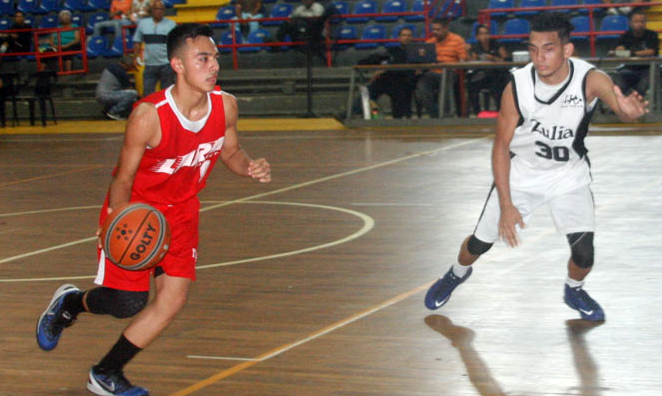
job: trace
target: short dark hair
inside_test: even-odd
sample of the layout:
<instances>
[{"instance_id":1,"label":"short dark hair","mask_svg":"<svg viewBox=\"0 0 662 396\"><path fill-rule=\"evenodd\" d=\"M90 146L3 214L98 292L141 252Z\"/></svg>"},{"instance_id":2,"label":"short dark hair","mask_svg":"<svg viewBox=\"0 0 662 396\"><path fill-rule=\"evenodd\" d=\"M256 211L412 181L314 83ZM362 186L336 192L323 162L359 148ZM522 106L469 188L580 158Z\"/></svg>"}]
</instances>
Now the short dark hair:
<instances>
[{"instance_id":1,"label":"short dark hair","mask_svg":"<svg viewBox=\"0 0 662 396\"><path fill-rule=\"evenodd\" d=\"M491 33L490 29L489 28L486 24L479 24L475 27L474 34L477 34L479 30L480 29L484 28L485 29L489 32L487 33Z\"/></svg>"},{"instance_id":2,"label":"short dark hair","mask_svg":"<svg viewBox=\"0 0 662 396\"><path fill-rule=\"evenodd\" d=\"M434 24L438 24L444 27L448 27L450 24L450 19L444 18L436 18L430 23Z\"/></svg>"},{"instance_id":3,"label":"short dark hair","mask_svg":"<svg viewBox=\"0 0 662 396\"><path fill-rule=\"evenodd\" d=\"M629 18L630 20L636 15L642 15L646 18L647 18L646 13L642 10L640 9L636 9L629 14Z\"/></svg>"},{"instance_id":4,"label":"short dark hair","mask_svg":"<svg viewBox=\"0 0 662 396\"><path fill-rule=\"evenodd\" d=\"M213 30L208 25L195 23L185 23L178 25L167 34L167 53L168 59L172 58L177 50L184 45L187 39L194 39L200 36L213 37Z\"/></svg>"},{"instance_id":5,"label":"short dark hair","mask_svg":"<svg viewBox=\"0 0 662 396\"><path fill-rule=\"evenodd\" d=\"M568 41L570 37L570 32L574 30L574 26L565 15L558 13L554 13L542 12L534 17L531 22L531 31L542 32L557 32L560 39L564 43Z\"/></svg>"}]
</instances>

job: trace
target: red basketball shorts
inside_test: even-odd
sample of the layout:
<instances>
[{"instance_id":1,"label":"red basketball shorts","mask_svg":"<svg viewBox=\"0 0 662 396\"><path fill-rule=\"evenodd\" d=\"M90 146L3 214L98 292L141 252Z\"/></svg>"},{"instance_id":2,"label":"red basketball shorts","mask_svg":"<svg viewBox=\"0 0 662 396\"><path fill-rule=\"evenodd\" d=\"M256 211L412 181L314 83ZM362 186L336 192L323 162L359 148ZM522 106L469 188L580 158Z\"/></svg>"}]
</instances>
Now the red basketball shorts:
<instances>
[{"instance_id":1,"label":"red basketball shorts","mask_svg":"<svg viewBox=\"0 0 662 396\"><path fill-rule=\"evenodd\" d=\"M169 250L162 261L156 266L162 268L167 275L195 280L195 268L199 235L198 231L200 203L197 197L180 204L172 205L155 204L150 202L145 202L158 209L163 213L169 224L171 231L171 241ZM148 291L150 287L150 279L156 267L147 270L137 271L131 271L120 268L107 259L102 249L98 249L99 266L95 283L110 288L129 291ZM102 224L107 216L108 199L107 197L100 214L99 224Z\"/></svg>"}]
</instances>

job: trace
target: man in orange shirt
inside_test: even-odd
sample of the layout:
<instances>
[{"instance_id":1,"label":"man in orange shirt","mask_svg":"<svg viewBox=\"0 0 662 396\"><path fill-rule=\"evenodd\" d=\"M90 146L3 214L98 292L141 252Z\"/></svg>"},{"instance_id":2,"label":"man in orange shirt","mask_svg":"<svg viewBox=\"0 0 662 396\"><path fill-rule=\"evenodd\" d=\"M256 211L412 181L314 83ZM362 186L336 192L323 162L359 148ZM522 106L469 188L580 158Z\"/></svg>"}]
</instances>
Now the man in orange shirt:
<instances>
[{"instance_id":1,"label":"man in orange shirt","mask_svg":"<svg viewBox=\"0 0 662 396\"><path fill-rule=\"evenodd\" d=\"M93 29L93 36L98 36L102 34L103 29L107 28L111 28L114 30L115 38L121 36L122 27L126 25L130 25L134 23L129 17L132 5L132 0L112 0L110 7L110 20L96 23Z\"/></svg>"},{"instance_id":2,"label":"man in orange shirt","mask_svg":"<svg viewBox=\"0 0 662 396\"><path fill-rule=\"evenodd\" d=\"M465 41L462 37L454 33L450 32L450 20L435 19L431 24L432 36L426 42L436 44L437 61L441 63L446 63L466 61L468 58ZM439 108L437 102L442 70L436 69L425 72L418 81L416 89L416 95L422 102L424 108L432 118L439 118ZM459 116L461 111L458 79L456 73L451 74L453 83L456 107Z\"/></svg>"}]
</instances>

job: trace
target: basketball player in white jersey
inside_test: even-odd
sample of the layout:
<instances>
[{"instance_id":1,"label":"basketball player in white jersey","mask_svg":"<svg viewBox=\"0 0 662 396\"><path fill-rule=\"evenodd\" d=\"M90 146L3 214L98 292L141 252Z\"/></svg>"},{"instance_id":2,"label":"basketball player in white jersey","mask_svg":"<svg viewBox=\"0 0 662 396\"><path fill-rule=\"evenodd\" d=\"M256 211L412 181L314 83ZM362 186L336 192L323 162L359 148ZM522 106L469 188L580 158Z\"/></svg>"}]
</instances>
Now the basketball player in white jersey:
<instances>
[{"instance_id":1,"label":"basketball player in white jersey","mask_svg":"<svg viewBox=\"0 0 662 396\"><path fill-rule=\"evenodd\" d=\"M571 251L563 299L569 307L578 311L584 320L603 321L605 316L601 306L583 290L584 279L591 270L593 263L594 204L590 187L590 166L583 141L588 132L588 125L598 99L606 103L623 122L630 122L646 113L648 104L636 91L625 97L608 75L582 60L571 57L575 48L569 39L573 26L563 15L552 13L541 13L532 20L528 47L532 63L513 72L503 94L492 153L494 184L473 234L467 237L461 246L457 261L445 275L432 285L425 297L425 305L433 311L447 302L453 290L471 275L473 263L500 238L513 248L519 244L518 227L522 228L534 210L544 205L550 208L557 229L566 235Z\"/></svg>"}]
</instances>

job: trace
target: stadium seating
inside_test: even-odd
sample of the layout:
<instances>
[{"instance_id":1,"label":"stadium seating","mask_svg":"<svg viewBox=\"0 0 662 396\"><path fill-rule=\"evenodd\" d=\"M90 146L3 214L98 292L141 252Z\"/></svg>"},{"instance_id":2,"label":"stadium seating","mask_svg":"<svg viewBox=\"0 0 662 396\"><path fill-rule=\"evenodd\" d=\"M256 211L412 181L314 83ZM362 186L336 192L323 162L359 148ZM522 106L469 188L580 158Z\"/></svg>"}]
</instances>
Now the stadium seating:
<instances>
[{"instance_id":1,"label":"stadium seating","mask_svg":"<svg viewBox=\"0 0 662 396\"><path fill-rule=\"evenodd\" d=\"M12 23L12 21L10 18L6 17L0 17L0 30L5 30L9 29Z\"/></svg>"},{"instance_id":2,"label":"stadium seating","mask_svg":"<svg viewBox=\"0 0 662 396\"><path fill-rule=\"evenodd\" d=\"M289 17L293 10L293 6L288 3L278 3L273 6L270 11L269 17L274 18ZM283 21L263 21L262 24L264 26L270 26L279 25L283 23Z\"/></svg>"},{"instance_id":3,"label":"stadium seating","mask_svg":"<svg viewBox=\"0 0 662 396\"><path fill-rule=\"evenodd\" d=\"M87 44L87 54L89 58L95 58L103 55L106 51L108 46L107 44L107 40L105 36L92 36Z\"/></svg>"},{"instance_id":4,"label":"stadium seating","mask_svg":"<svg viewBox=\"0 0 662 396\"><path fill-rule=\"evenodd\" d=\"M89 33L93 32L94 26L99 22L106 21L109 19L108 14L107 12L99 12L89 15L87 22L86 29L86 31L89 35Z\"/></svg>"},{"instance_id":5,"label":"stadium seating","mask_svg":"<svg viewBox=\"0 0 662 396\"><path fill-rule=\"evenodd\" d=\"M514 12L515 16L518 17L529 16L533 16L541 11L533 11L529 10L528 12L525 8L546 6L546 0L521 0L519 6L520 10Z\"/></svg>"},{"instance_id":6,"label":"stadium seating","mask_svg":"<svg viewBox=\"0 0 662 396\"><path fill-rule=\"evenodd\" d=\"M232 45L233 43L232 36L232 32L233 31L229 30L224 32L221 36L219 44L224 45ZM235 35L236 44L240 44L244 41L243 40L240 34L235 34ZM219 52L225 52L223 53L232 52L232 48L226 47L221 47L223 48L219 48Z\"/></svg>"},{"instance_id":7,"label":"stadium seating","mask_svg":"<svg viewBox=\"0 0 662 396\"><path fill-rule=\"evenodd\" d=\"M579 1L577 0L551 0L550 6L572 6L579 5ZM561 13L569 12L572 10L570 9L557 9L556 12L563 12Z\"/></svg>"},{"instance_id":8,"label":"stadium seating","mask_svg":"<svg viewBox=\"0 0 662 396\"><path fill-rule=\"evenodd\" d=\"M17 10L22 12L25 14L34 14L38 12L39 10L39 6L37 0L19 0L17 7Z\"/></svg>"},{"instance_id":9,"label":"stadium seating","mask_svg":"<svg viewBox=\"0 0 662 396\"><path fill-rule=\"evenodd\" d=\"M14 4L13 0L0 0L0 15L6 16L7 15L13 15L14 13Z\"/></svg>"},{"instance_id":10,"label":"stadium seating","mask_svg":"<svg viewBox=\"0 0 662 396\"><path fill-rule=\"evenodd\" d=\"M350 12L350 7L348 2L346 1L336 1L332 3L332 4L335 9L337 14L342 15L348 15ZM330 22L333 23L339 23L345 20L341 18L331 18Z\"/></svg>"},{"instance_id":11,"label":"stadium seating","mask_svg":"<svg viewBox=\"0 0 662 396\"><path fill-rule=\"evenodd\" d=\"M358 38L356 26L343 26L338 33L337 40L354 40ZM334 47L338 50L345 50L349 48L351 44L338 44Z\"/></svg>"},{"instance_id":12,"label":"stadium seating","mask_svg":"<svg viewBox=\"0 0 662 396\"><path fill-rule=\"evenodd\" d=\"M530 26L528 20L515 18L508 20L504 23L503 28L502 34L505 35L528 34L530 30ZM517 43L521 42L524 38L501 38L499 41L504 43L509 42Z\"/></svg>"},{"instance_id":13,"label":"stadium seating","mask_svg":"<svg viewBox=\"0 0 662 396\"><path fill-rule=\"evenodd\" d=\"M63 7L63 8L68 10L72 12L76 11L80 11L85 12L94 11L87 4L85 0L64 0Z\"/></svg>"},{"instance_id":14,"label":"stadium seating","mask_svg":"<svg viewBox=\"0 0 662 396\"><path fill-rule=\"evenodd\" d=\"M581 35L572 35L571 38L572 41L586 41L589 37L588 33L590 32L590 22L588 16L577 16L572 18L571 18L570 22L574 25L574 29L572 33L584 33Z\"/></svg>"},{"instance_id":15,"label":"stadium seating","mask_svg":"<svg viewBox=\"0 0 662 396\"><path fill-rule=\"evenodd\" d=\"M269 31L265 29L257 29L249 34L246 43L249 44L260 44L264 43L266 38L270 37ZM267 47L261 46L249 46L247 47L239 47L238 50L240 52L259 52Z\"/></svg>"},{"instance_id":16,"label":"stadium seating","mask_svg":"<svg viewBox=\"0 0 662 396\"><path fill-rule=\"evenodd\" d=\"M488 4L488 9L496 9L515 8L514 0L490 0ZM494 12L489 15L496 18L506 17L508 12Z\"/></svg>"},{"instance_id":17,"label":"stadium seating","mask_svg":"<svg viewBox=\"0 0 662 396\"><path fill-rule=\"evenodd\" d=\"M373 0L361 0L355 3L354 9L351 15L358 15L355 17L351 17L346 19L347 22L352 23L365 23L373 17L370 17L361 16L359 15L366 14L378 13L377 2Z\"/></svg>"},{"instance_id":18,"label":"stadium seating","mask_svg":"<svg viewBox=\"0 0 662 396\"><path fill-rule=\"evenodd\" d=\"M427 0L415 0L412 4L412 6L410 10L410 12L419 12L423 14L417 15L410 15L405 17L405 20L409 22L422 21L426 18L425 17L423 13L425 10L425 1Z\"/></svg>"},{"instance_id":19,"label":"stadium seating","mask_svg":"<svg viewBox=\"0 0 662 396\"><path fill-rule=\"evenodd\" d=\"M382 13L398 13L407 11L407 5L404 0L388 0L383 4ZM381 22L393 22L399 19L399 16L380 16L375 19Z\"/></svg>"},{"instance_id":20,"label":"stadium seating","mask_svg":"<svg viewBox=\"0 0 662 396\"><path fill-rule=\"evenodd\" d=\"M89 9L98 10L107 12L110 8L110 1L108 0L89 0L87 4Z\"/></svg>"},{"instance_id":21,"label":"stadium seating","mask_svg":"<svg viewBox=\"0 0 662 396\"><path fill-rule=\"evenodd\" d=\"M41 28L53 28L58 26L58 19L57 15L46 15L40 19L38 27Z\"/></svg>"},{"instance_id":22,"label":"stadium seating","mask_svg":"<svg viewBox=\"0 0 662 396\"><path fill-rule=\"evenodd\" d=\"M363 40L387 39L386 31L386 28L382 25L370 25L365 27L361 36L362 41ZM373 49L378 47L382 45L382 43L374 42L355 43L355 49Z\"/></svg>"},{"instance_id":23,"label":"stadium seating","mask_svg":"<svg viewBox=\"0 0 662 396\"><path fill-rule=\"evenodd\" d=\"M41 0L41 2L39 6L40 12L40 13L44 13L47 14L53 12L59 12L60 10L60 1L58 0Z\"/></svg>"},{"instance_id":24,"label":"stadium seating","mask_svg":"<svg viewBox=\"0 0 662 396\"><path fill-rule=\"evenodd\" d=\"M416 36L416 26L412 24L402 24L394 26L391 30L391 39L398 39L399 37L400 32L403 28L407 28L411 29L414 35L415 38ZM386 47L396 47L400 45L400 43L398 42L388 42L384 43L385 48Z\"/></svg>"},{"instance_id":25,"label":"stadium seating","mask_svg":"<svg viewBox=\"0 0 662 396\"><path fill-rule=\"evenodd\" d=\"M601 22L600 31L604 32L611 31L624 31L628 30L629 22L627 17L622 15L608 15L603 18ZM595 36L599 40L609 40L618 39L621 35L621 33L617 33L613 34L601 35Z\"/></svg>"},{"instance_id":26,"label":"stadium seating","mask_svg":"<svg viewBox=\"0 0 662 396\"><path fill-rule=\"evenodd\" d=\"M216 20L229 20L235 17L235 7L231 5L227 5L229 6L224 6L219 8L216 16ZM225 22L212 23L214 28L225 28L229 26L229 23Z\"/></svg>"},{"instance_id":27,"label":"stadium seating","mask_svg":"<svg viewBox=\"0 0 662 396\"><path fill-rule=\"evenodd\" d=\"M118 57L122 56L124 52L122 40L121 36L114 38L113 42L110 48L103 52L103 56L107 58ZM125 40L127 49L133 49L134 46L131 35L126 35Z\"/></svg>"},{"instance_id":28,"label":"stadium seating","mask_svg":"<svg viewBox=\"0 0 662 396\"><path fill-rule=\"evenodd\" d=\"M600 0L583 0L582 4L585 5L600 5L605 4ZM603 8L594 8L594 15L603 12L607 9ZM579 9L580 13L588 13L590 9L586 8L581 8L583 9Z\"/></svg>"}]
</instances>

